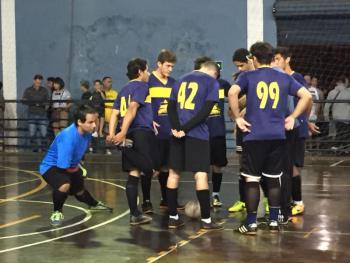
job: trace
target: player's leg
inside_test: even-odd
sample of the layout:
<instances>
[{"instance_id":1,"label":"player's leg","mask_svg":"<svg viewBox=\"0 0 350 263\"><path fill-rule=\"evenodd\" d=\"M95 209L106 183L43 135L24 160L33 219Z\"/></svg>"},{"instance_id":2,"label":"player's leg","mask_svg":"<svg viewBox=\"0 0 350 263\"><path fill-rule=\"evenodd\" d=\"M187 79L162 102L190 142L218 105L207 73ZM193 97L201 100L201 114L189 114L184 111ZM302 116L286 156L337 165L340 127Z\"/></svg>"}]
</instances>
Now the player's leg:
<instances>
[{"instance_id":1,"label":"player's leg","mask_svg":"<svg viewBox=\"0 0 350 263\"><path fill-rule=\"evenodd\" d=\"M54 226L58 226L62 224L64 217L62 212L63 206L68 196L69 190L70 190L71 182L69 177L63 170L56 167L52 167L42 175L45 181L53 188L52 196L54 208L53 206L53 212L50 218L51 224Z\"/></svg>"},{"instance_id":2,"label":"player's leg","mask_svg":"<svg viewBox=\"0 0 350 263\"><path fill-rule=\"evenodd\" d=\"M222 137L218 137L210 138L210 157L212 168L212 181L213 189L212 193L213 201L213 206L216 207L220 207L222 206L222 202L220 200L220 192L222 181L223 174L222 171L222 167L226 166L227 164L226 151L226 139L223 135Z\"/></svg>"},{"instance_id":3,"label":"player's leg","mask_svg":"<svg viewBox=\"0 0 350 263\"><path fill-rule=\"evenodd\" d=\"M301 214L304 212L305 208L302 198L302 183L301 172L302 168L304 165L305 143L305 139L303 138L298 138L296 142L295 155L295 162L293 167L292 188L292 201L293 199L292 215L296 215Z\"/></svg>"},{"instance_id":4,"label":"player's leg","mask_svg":"<svg viewBox=\"0 0 350 263\"><path fill-rule=\"evenodd\" d=\"M169 140L163 139L157 139L158 153L159 169L158 180L160 185L161 195L160 208L166 209L167 207L167 195L166 197L167 182L169 174L168 164L169 158Z\"/></svg>"},{"instance_id":5,"label":"player's leg","mask_svg":"<svg viewBox=\"0 0 350 263\"><path fill-rule=\"evenodd\" d=\"M241 234L254 235L257 233L257 213L260 196L260 180L265 159L266 153L266 142L262 141L248 141L243 143L242 162L242 171L241 175L245 178L244 188L245 196L245 203L247 211L247 216L245 221L236 231L240 232Z\"/></svg>"}]
</instances>

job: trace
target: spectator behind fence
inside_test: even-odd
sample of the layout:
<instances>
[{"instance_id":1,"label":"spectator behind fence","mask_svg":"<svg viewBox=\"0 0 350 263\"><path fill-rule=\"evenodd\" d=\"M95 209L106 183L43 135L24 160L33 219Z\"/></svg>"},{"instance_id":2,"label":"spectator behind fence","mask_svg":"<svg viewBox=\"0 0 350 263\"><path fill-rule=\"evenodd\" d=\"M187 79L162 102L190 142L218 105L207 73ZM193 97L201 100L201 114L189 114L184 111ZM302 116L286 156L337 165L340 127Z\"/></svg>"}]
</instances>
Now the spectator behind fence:
<instances>
[{"instance_id":1,"label":"spectator behind fence","mask_svg":"<svg viewBox=\"0 0 350 263\"><path fill-rule=\"evenodd\" d=\"M108 76L107 76L105 77L104 77L102 82L103 84L103 90L105 95L105 99L113 101L113 102L105 102L105 120L104 129L106 134L109 134L109 124L111 113L112 113L113 103L117 96L118 95L117 91L113 90L112 87L112 78ZM111 154L110 150L108 149L106 149L106 154Z\"/></svg>"},{"instance_id":2,"label":"spectator behind fence","mask_svg":"<svg viewBox=\"0 0 350 263\"><path fill-rule=\"evenodd\" d=\"M316 100L323 100L324 98L323 92L318 88L318 81L317 77L312 77L311 80L310 85L308 88L308 89L312 96L313 102ZM309 119L313 122L319 121L323 119L322 104L320 103L313 103L313 104ZM304 79L308 82L307 77L306 79L304 75Z\"/></svg>"},{"instance_id":3,"label":"spectator behind fence","mask_svg":"<svg viewBox=\"0 0 350 263\"><path fill-rule=\"evenodd\" d=\"M102 82L99 80L95 80L94 83L94 90L92 94L90 99L91 101L91 106L96 110L98 114L98 118L96 124L96 132L92 134L95 137L103 137L104 118L105 112L105 108L104 104L105 96L103 90Z\"/></svg>"},{"instance_id":4,"label":"spectator behind fence","mask_svg":"<svg viewBox=\"0 0 350 263\"><path fill-rule=\"evenodd\" d=\"M34 147L33 150L35 151L37 150L42 151L45 147L45 143L47 132L48 121L47 117L47 113L49 98L49 94L48 90L42 86L43 75L35 75L33 79L33 84L25 90L22 98L24 104L28 106L28 122L29 138L30 147ZM39 136L37 136L37 132L39 129Z\"/></svg>"},{"instance_id":5,"label":"spectator behind fence","mask_svg":"<svg viewBox=\"0 0 350 263\"><path fill-rule=\"evenodd\" d=\"M89 101L91 96L92 95L89 89L90 87L90 85L88 81L87 80L83 80L81 81L80 82L80 89L82 92L81 100L85 102L82 103L87 103L88 99Z\"/></svg>"},{"instance_id":6,"label":"spectator behind fence","mask_svg":"<svg viewBox=\"0 0 350 263\"><path fill-rule=\"evenodd\" d=\"M51 99L53 101L51 106L52 110L51 115L52 126L54 131L54 134L57 135L58 134L60 130L64 129L68 124L69 110L72 104L73 103L67 102L65 101L67 100L71 100L71 96L70 92L66 89L65 88L65 84L63 80L59 77L58 77L53 80L54 90L52 94Z\"/></svg>"}]
</instances>

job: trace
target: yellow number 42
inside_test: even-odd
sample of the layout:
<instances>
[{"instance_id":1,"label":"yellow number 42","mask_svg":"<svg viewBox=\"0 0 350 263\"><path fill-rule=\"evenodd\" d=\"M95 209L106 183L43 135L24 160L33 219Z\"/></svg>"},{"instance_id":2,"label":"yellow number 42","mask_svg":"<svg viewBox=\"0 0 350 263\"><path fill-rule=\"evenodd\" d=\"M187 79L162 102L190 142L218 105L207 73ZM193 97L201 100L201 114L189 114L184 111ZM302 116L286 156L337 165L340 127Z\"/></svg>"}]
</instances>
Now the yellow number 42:
<instances>
[{"instance_id":1,"label":"yellow number 42","mask_svg":"<svg viewBox=\"0 0 350 263\"><path fill-rule=\"evenodd\" d=\"M256 89L257 95L261 102L260 103L260 109L265 109L268 99L269 98L274 101L273 102L272 109L276 109L279 101L280 95L280 91L279 86L277 82L272 82L268 85L265 81L260 81L257 86Z\"/></svg>"},{"instance_id":2,"label":"yellow number 42","mask_svg":"<svg viewBox=\"0 0 350 263\"><path fill-rule=\"evenodd\" d=\"M180 109L185 109L194 110L195 108L195 103L193 103L193 100L198 90L198 84L195 82L190 82L189 84L186 82L182 82L179 89L177 97L178 102L180 105ZM192 90L191 91L188 97L186 97L186 90L188 89Z\"/></svg>"}]
</instances>

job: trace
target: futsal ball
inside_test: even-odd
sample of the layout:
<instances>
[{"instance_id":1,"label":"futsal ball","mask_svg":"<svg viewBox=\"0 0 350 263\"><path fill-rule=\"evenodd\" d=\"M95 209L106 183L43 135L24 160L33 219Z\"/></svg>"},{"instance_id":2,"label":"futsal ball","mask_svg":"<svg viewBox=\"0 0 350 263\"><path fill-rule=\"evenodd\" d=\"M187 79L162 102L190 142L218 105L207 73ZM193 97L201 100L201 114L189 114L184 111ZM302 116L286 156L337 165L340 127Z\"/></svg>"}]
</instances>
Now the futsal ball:
<instances>
[{"instance_id":1,"label":"futsal ball","mask_svg":"<svg viewBox=\"0 0 350 263\"><path fill-rule=\"evenodd\" d=\"M187 202L185 206L185 212L186 216L187 216L194 219L200 218L201 214L200 209L200 205L198 201L196 200L192 200L188 202Z\"/></svg>"}]
</instances>

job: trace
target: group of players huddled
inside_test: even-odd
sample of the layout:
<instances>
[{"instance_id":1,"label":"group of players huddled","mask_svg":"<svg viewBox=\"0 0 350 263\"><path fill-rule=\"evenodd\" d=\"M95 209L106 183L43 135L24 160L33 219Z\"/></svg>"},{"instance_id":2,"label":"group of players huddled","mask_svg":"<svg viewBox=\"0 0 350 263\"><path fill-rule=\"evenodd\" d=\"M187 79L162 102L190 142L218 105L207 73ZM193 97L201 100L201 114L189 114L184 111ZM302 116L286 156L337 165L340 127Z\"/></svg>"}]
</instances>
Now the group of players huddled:
<instances>
[{"instance_id":1,"label":"group of players huddled","mask_svg":"<svg viewBox=\"0 0 350 263\"><path fill-rule=\"evenodd\" d=\"M303 213L304 207L301 195L301 169L304 159L304 142L310 131L314 133L318 133L318 127L307 121L312 105L311 96L305 87L303 77L290 68L291 55L287 48L273 48L268 42L257 42L251 46L249 51L245 49L235 50L232 61L240 71L234 75L235 83L232 85L220 78L220 70L216 62L208 57L197 58L194 63L194 70L176 80L170 76L176 63L176 56L171 50L162 49L158 55L156 68L150 75L146 59L138 58L130 60L127 66L127 75L130 81L121 89L114 103L109 128L108 143L118 145L122 152L122 169L129 174L126 185L126 195L130 211L130 225L137 225L150 222L153 218L147 215L153 212L151 200L151 181L154 176L158 176L161 192L160 208L168 210L169 216L168 227L174 229L185 225L178 212L185 207L178 203L178 190L181 172L190 172L194 175L196 191L201 213L201 229L210 230L223 229L222 224L215 223L211 217L211 207L222 207L219 194L222 178L222 168L227 165L226 150L226 134L224 112L225 96L229 102L229 115L236 124L237 150L240 162L239 200L229 208L229 212L247 211L247 218L236 231L245 234L253 235L257 233L257 212L260 196L260 185L266 198L266 209L269 213L268 224L270 232L278 232L280 224L287 224L292 216ZM50 219L53 226L61 225L63 219L62 208L68 195L74 195L79 200L89 205L92 210L112 210L103 203L94 199L84 187L84 178L86 171L79 164L86 150L93 131L96 127L97 113L87 105L82 105L75 115L75 123L62 131L54 140L40 166L40 173L53 189L54 211ZM139 181L141 181L143 200L141 209L137 206ZM208 177L210 170L212 174L212 199L210 195Z\"/></svg>"}]
</instances>

